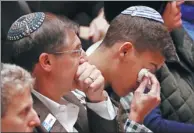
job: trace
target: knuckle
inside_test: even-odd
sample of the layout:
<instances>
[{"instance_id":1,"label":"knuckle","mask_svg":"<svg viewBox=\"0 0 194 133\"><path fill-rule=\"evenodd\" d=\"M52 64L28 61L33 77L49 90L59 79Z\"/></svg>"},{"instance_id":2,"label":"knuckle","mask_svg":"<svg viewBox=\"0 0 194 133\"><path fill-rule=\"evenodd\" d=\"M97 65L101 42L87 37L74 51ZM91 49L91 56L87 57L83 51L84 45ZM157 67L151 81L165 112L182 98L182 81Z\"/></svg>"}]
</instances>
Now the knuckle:
<instances>
[{"instance_id":1,"label":"knuckle","mask_svg":"<svg viewBox=\"0 0 194 133\"><path fill-rule=\"evenodd\" d=\"M96 69L96 73L100 75L102 75L100 70Z\"/></svg>"},{"instance_id":2,"label":"knuckle","mask_svg":"<svg viewBox=\"0 0 194 133\"><path fill-rule=\"evenodd\" d=\"M87 77L84 81L84 84L88 84L89 79Z\"/></svg>"},{"instance_id":3,"label":"knuckle","mask_svg":"<svg viewBox=\"0 0 194 133\"><path fill-rule=\"evenodd\" d=\"M154 96L152 96L152 98L153 102L158 103L161 101L160 97Z\"/></svg>"},{"instance_id":4,"label":"knuckle","mask_svg":"<svg viewBox=\"0 0 194 133\"><path fill-rule=\"evenodd\" d=\"M101 74L100 78L101 77L103 83L105 80L104 78Z\"/></svg>"},{"instance_id":5,"label":"knuckle","mask_svg":"<svg viewBox=\"0 0 194 133\"><path fill-rule=\"evenodd\" d=\"M79 82L83 82L81 81L83 80L80 76L77 81Z\"/></svg>"},{"instance_id":6,"label":"knuckle","mask_svg":"<svg viewBox=\"0 0 194 133\"><path fill-rule=\"evenodd\" d=\"M157 102L160 103L161 102L161 98L159 97L157 97Z\"/></svg>"},{"instance_id":7,"label":"knuckle","mask_svg":"<svg viewBox=\"0 0 194 133\"><path fill-rule=\"evenodd\" d=\"M156 81L156 85L158 88L160 84L158 84L160 83Z\"/></svg>"},{"instance_id":8,"label":"knuckle","mask_svg":"<svg viewBox=\"0 0 194 133\"><path fill-rule=\"evenodd\" d=\"M96 69L96 66L95 65L91 65L92 70L93 69Z\"/></svg>"}]
</instances>

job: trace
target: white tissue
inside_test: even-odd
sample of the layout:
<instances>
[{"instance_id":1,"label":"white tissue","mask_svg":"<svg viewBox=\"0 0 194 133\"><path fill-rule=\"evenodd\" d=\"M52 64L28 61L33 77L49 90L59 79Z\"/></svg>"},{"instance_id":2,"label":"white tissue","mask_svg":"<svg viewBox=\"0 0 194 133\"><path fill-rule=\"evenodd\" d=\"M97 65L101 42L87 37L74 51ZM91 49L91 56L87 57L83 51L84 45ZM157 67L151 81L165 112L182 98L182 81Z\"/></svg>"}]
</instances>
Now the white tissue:
<instances>
[{"instance_id":1,"label":"white tissue","mask_svg":"<svg viewBox=\"0 0 194 133\"><path fill-rule=\"evenodd\" d=\"M137 81L141 83L143 79L144 75L145 76L149 78L148 71L149 73L149 70L144 68L143 69L142 68L138 74L138 78ZM151 81L149 80L147 87L149 90L151 87Z\"/></svg>"}]
</instances>

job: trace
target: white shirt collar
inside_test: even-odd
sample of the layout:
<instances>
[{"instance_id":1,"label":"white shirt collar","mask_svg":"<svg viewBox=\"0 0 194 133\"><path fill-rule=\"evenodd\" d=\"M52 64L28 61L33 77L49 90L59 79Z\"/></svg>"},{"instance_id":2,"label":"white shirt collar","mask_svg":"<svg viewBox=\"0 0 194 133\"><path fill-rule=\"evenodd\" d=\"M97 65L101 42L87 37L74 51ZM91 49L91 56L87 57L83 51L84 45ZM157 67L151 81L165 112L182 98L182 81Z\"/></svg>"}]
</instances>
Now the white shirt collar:
<instances>
[{"instance_id":1,"label":"white shirt collar","mask_svg":"<svg viewBox=\"0 0 194 133\"><path fill-rule=\"evenodd\" d=\"M57 119L65 129L69 132L75 132L76 130L74 128L74 124L76 123L78 116L79 111L79 107L78 106L71 103L67 103L65 106L65 104L61 105L62 104L57 103L54 101L45 96L34 90L32 90L32 93L47 107Z\"/></svg>"}]
</instances>

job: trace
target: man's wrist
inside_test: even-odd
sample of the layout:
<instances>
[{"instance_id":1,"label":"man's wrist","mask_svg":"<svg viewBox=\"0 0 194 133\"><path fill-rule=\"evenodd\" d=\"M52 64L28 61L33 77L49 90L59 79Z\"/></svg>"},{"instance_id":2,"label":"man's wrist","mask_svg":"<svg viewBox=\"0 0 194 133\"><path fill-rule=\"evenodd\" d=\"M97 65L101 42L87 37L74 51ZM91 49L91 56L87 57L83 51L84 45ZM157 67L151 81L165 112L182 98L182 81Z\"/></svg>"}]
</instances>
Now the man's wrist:
<instances>
[{"instance_id":1,"label":"man's wrist","mask_svg":"<svg viewBox=\"0 0 194 133\"><path fill-rule=\"evenodd\" d=\"M104 101L108 100L107 99L107 97L103 95L101 98L97 99L90 99L87 95L86 98L86 102L94 103L98 103Z\"/></svg>"},{"instance_id":2,"label":"man's wrist","mask_svg":"<svg viewBox=\"0 0 194 133\"><path fill-rule=\"evenodd\" d=\"M140 115L135 112L130 112L128 117L129 119L134 121L140 124L142 124L144 119L144 118L140 116Z\"/></svg>"}]
</instances>

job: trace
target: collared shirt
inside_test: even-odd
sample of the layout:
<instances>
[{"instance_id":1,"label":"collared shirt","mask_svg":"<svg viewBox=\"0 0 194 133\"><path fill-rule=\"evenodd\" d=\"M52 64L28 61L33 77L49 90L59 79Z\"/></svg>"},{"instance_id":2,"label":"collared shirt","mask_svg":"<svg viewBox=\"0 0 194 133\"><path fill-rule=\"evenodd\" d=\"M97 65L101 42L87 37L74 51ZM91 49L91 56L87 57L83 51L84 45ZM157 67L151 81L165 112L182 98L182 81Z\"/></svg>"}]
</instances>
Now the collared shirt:
<instances>
[{"instance_id":1,"label":"collared shirt","mask_svg":"<svg viewBox=\"0 0 194 133\"><path fill-rule=\"evenodd\" d=\"M50 109L50 110L60 123L68 132L76 132L78 131L74 128L74 124L76 123L78 116L79 111L79 107L78 106L68 102L64 99L62 99L68 103L66 104L59 104L45 96L34 90L32 90L32 92L46 107ZM109 98L109 96L106 101L104 101L97 103L92 103L86 102L87 107L94 111L96 113L100 116L105 119L112 120L115 118L116 114L115 110ZM103 93L105 94L103 95L108 96L106 92Z\"/></svg>"},{"instance_id":2,"label":"collared shirt","mask_svg":"<svg viewBox=\"0 0 194 133\"><path fill-rule=\"evenodd\" d=\"M60 104L52 100L45 96L34 90L32 90L32 92L52 113L57 119L62 126L69 132L76 132L78 131L74 128L74 124L76 123L78 116L79 111L79 107L76 105L72 104L68 102L66 103L68 104ZM66 101L65 99L62 100Z\"/></svg>"}]
</instances>

